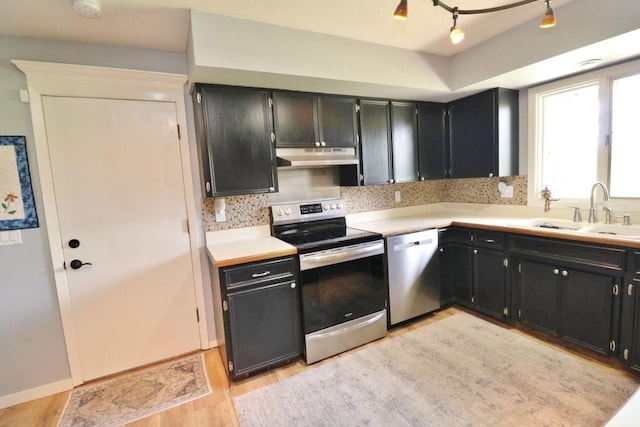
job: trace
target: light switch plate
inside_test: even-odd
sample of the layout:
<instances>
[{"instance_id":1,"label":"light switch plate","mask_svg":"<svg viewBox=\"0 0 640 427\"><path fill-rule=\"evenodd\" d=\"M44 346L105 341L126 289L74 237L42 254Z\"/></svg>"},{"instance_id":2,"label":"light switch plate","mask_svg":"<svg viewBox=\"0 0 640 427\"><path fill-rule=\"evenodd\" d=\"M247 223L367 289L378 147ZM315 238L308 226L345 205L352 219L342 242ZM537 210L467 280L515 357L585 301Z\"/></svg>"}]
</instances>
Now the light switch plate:
<instances>
[{"instance_id":1,"label":"light switch plate","mask_svg":"<svg viewBox=\"0 0 640 427\"><path fill-rule=\"evenodd\" d=\"M13 230L9 231L0 231L0 246L4 246L17 245L22 244L21 234L20 230Z\"/></svg>"},{"instance_id":2,"label":"light switch plate","mask_svg":"<svg viewBox=\"0 0 640 427\"><path fill-rule=\"evenodd\" d=\"M395 202L401 202L401 192L399 191L395 191Z\"/></svg>"},{"instance_id":3,"label":"light switch plate","mask_svg":"<svg viewBox=\"0 0 640 427\"><path fill-rule=\"evenodd\" d=\"M513 198L514 194L514 187L512 186L505 186L502 192L501 193L501 198Z\"/></svg>"}]
</instances>

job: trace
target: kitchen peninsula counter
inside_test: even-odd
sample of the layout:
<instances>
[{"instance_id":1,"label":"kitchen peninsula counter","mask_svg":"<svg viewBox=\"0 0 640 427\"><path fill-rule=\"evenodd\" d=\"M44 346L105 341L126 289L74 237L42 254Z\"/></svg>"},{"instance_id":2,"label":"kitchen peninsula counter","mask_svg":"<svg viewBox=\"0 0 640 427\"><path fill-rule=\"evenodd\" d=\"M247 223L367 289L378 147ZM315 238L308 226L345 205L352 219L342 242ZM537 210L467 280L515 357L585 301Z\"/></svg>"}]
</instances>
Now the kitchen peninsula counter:
<instances>
[{"instance_id":1,"label":"kitchen peninsula counter","mask_svg":"<svg viewBox=\"0 0 640 427\"><path fill-rule=\"evenodd\" d=\"M276 238L270 236L269 226L257 226L238 229L225 230L206 233L206 245L208 257L214 266L219 268L251 262L258 261L296 254L298 250L293 246L288 244Z\"/></svg>"}]
</instances>

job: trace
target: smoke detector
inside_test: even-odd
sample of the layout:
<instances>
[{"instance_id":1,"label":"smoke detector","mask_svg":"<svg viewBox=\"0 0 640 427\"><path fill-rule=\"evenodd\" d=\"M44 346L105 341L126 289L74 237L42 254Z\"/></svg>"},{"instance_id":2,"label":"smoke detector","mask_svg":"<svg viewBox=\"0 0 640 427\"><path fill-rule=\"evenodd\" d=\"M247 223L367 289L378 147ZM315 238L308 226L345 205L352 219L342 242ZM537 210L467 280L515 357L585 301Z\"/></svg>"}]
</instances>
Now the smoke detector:
<instances>
[{"instance_id":1,"label":"smoke detector","mask_svg":"<svg viewBox=\"0 0 640 427\"><path fill-rule=\"evenodd\" d=\"M75 12L84 17L91 18L96 18L101 16L101 4L100 0L73 0L73 8Z\"/></svg>"}]
</instances>

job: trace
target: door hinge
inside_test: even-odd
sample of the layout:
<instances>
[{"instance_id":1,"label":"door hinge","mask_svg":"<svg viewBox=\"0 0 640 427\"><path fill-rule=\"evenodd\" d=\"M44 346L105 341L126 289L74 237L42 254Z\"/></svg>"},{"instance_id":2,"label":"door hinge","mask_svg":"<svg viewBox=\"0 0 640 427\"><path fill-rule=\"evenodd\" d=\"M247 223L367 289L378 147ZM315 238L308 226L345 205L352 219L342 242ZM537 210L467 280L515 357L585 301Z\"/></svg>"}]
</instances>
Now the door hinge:
<instances>
[{"instance_id":1,"label":"door hinge","mask_svg":"<svg viewBox=\"0 0 640 427\"><path fill-rule=\"evenodd\" d=\"M198 323L200 322L199 311L198 307L197 309L196 307L196 318Z\"/></svg>"},{"instance_id":2,"label":"door hinge","mask_svg":"<svg viewBox=\"0 0 640 427\"><path fill-rule=\"evenodd\" d=\"M233 372L233 363L234 362L230 361L228 363L229 372Z\"/></svg>"},{"instance_id":3,"label":"door hinge","mask_svg":"<svg viewBox=\"0 0 640 427\"><path fill-rule=\"evenodd\" d=\"M521 309L519 309L518 312L518 317L520 320L522 316L521 315Z\"/></svg>"},{"instance_id":4,"label":"door hinge","mask_svg":"<svg viewBox=\"0 0 640 427\"><path fill-rule=\"evenodd\" d=\"M180 126L178 123L177 126L178 139L181 140L181 135Z\"/></svg>"},{"instance_id":5,"label":"door hinge","mask_svg":"<svg viewBox=\"0 0 640 427\"><path fill-rule=\"evenodd\" d=\"M506 316L510 315L509 314L509 310L508 307L505 307L503 310L503 314Z\"/></svg>"},{"instance_id":6,"label":"door hinge","mask_svg":"<svg viewBox=\"0 0 640 427\"><path fill-rule=\"evenodd\" d=\"M522 268L520 262L518 265L518 273L522 273Z\"/></svg>"},{"instance_id":7,"label":"door hinge","mask_svg":"<svg viewBox=\"0 0 640 427\"><path fill-rule=\"evenodd\" d=\"M358 145L360 142L360 138L359 134L356 134L356 141Z\"/></svg>"},{"instance_id":8,"label":"door hinge","mask_svg":"<svg viewBox=\"0 0 640 427\"><path fill-rule=\"evenodd\" d=\"M63 267L66 271L67 268L66 267L66 262L63 262Z\"/></svg>"},{"instance_id":9,"label":"door hinge","mask_svg":"<svg viewBox=\"0 0 640 427\"><path fill-rule=\"evenodd\" d=\"M475 296L472 296L471 298L471 302L475 304Z\"/></svg>"},{"instance_id":10,"label":"door hinge","mask_svg":"<svg viewBox=\"0 0 640 427\"><path fill-rule=\"evenodd\" d=\"M613 339L610 343L610 349L613 353L615 351L616 347L616 343Z\"/></svg>"},{"instance_id":11,"label":"door hinge","mask_svg":"<svg viewBox=\"0 0 640 427\"><path fill-rule=\"evenodd\" d=\"M613 287L613 295L617 296L619 293L619 285L617 284L616 283Z\"/></svg>"},{"instance_id":12,"label":"door hinge","mask_svg":"<svg viewBox=\"0 0 640 427\"><path fill-rule=\"evenodd\" d=\"M358 104L355 105L355 110L356 112L360 112L360 105Z\"/></svg>"},{"instance_id":13,"label":"door hinge","mask_svg":"<svg viewBox=\"0 0 640 427\"><path fill-rule=\"evenodd\" d=\"M196 95L197 103L200 104L202 103L202 98L201 93L197 93Z\"/></svg>"},{"instance_id":14,"label":"door hinge","mask_svg":"<svg viewBox=\"0 0 640 427\"><path fill-rule=\"evenodd\" d=\"M633 284L629 284L628 287L627 291L629 296L632 296L633 294Z\"/></svg>"},{"instance_id":15,"label":"door hinge","mask_svg":"<svg viewBox=\"0 0 640 427\"><path fill-rule=\"evenodd\" d=\"M271 141L273 144L276 140L276 136L275 133L272 132L271 135Z\"/></svg>"},{"instance_id":16,"label":"door hinge","mask_svg":"<svg viewBox=\"0 0 640 427\"><path fill-rule=\"evenodd\" d=\"M269 107L272 108L273 106L273 100L274 99L270 98L268 100Z\"/></svg>"},{"instance_id":17,"label":"door hinge","mask_svg":"<svg viewBox=\"0 0 640 427\"><path fill-rule=\"evenodd\" d=\"M225 313L228 309L228 304L226 300L224 301L223 302L223 311L225 311Z\"/></svg>"},{"instance_id":18,"label":"door hinge","mask_svg":"<svg viewBox=\"0 0 640 427\"><path fill-rule=\"evenodd\" d=\"M509 266L509 262L508 258L505 258L503 262L504 267L508 267Z\"/></svg>"},{"instance_id":19,"label":"door hinge","mask_svg":"<svg viewBox=\"0 0 640 427\"><path fill-rule=\"evenodd\" d=\"M623 353L624 360L628 360L629 358L629 350L627 349L625 349Z\"/></svg>"},{"instance_id":20,"label":"door hinge","mask_svg":"<svg viewBox=\"0 0 640 427\"><path fill-rule=\"evenodd\" d=\"M190 225L188 217L185 221L186 221L187 233L190 234Z\"/></svg>"},{"instance_id":21,"label":"door hinge","mask_svg":"<svg viewBox=\"0 0 640 427\"><path fill-rule=\"evenodd\" d=\"M610 145L610 135L607 135L606 134L604 143L605 147L611 146Z\"/></svg>"}]
</instances>

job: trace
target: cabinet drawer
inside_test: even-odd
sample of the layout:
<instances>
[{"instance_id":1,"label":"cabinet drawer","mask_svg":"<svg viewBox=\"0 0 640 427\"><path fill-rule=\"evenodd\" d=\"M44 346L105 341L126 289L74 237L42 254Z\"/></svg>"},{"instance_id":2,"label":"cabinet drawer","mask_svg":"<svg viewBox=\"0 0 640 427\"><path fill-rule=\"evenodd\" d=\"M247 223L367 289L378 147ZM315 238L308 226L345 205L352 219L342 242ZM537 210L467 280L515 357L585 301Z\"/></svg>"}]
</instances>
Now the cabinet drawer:
<instances>
[{"instance_id":1,"label":"cabinet drawer","mask_svg":"<svg viewBox=\"0 0 640 427\"><path fill-rule=\"evenodd\" d=\"M497 232L486 231L482 230L483 231L475 231L473 241L474 245L480 247L484 247L496 249L503 249L504 245L505 237L503 233Z\"/></svg>"},{"instance_id":2,"label":"cabinet drawer","mask_svg":"<svg viewBox=\"0 0 640 427\"><path fill-rule=\"evenodd\" d=\"M244 264L240 266L224 268L221 273L225 276L223 281L226 285L226 289L232 289L240 287L268 281L288 275L293 276L295 271L295 263L293 257L289 257L270 261L256 263Z\"/></svg>"},{"instance_id":3,"label":"cabinet drawer","mask_svg":"<svg viewBox=\"0 0 640 427\"><path fill-rule=\"evenodd\" d=\"M638 251L634 251L633 253L632 264L631 266L634 270L636 274L640 274L640 252Z\"/></svg>"},{"instance_id":4,"label":"cabinet drawer","mask_svg":"<svg viewBox=\"0 0 640 427\"><path fill-rule=\"evenodd\" d=\"M598 246L588 244L572 243L560 240L552 239L522 237L518 236L512 236L511 241L511 252L518 254L529 254L537 256L535 257L547 258L564 262L571 262L618 270L624 270L625 262L625 250L621 249Z\"/></svg>"},{"instance_id":5,"label":"cabinet drawer","mask_svg":"<svg viewBox=\"0 0 640 427\"><path fill-rule=\"evenodd\" d=\"M439 230L439 242L449 242L453 241L458 242L462 242L470 244L472 240L471 237L473 233L471 229L462 228L458 227L447 227L449 228Z\"/></svg>"}]
</instances>

